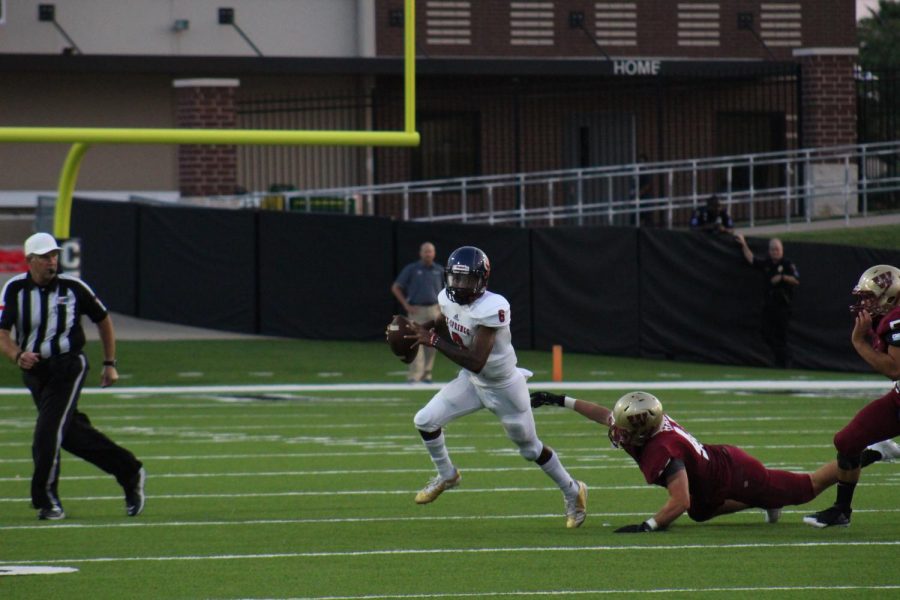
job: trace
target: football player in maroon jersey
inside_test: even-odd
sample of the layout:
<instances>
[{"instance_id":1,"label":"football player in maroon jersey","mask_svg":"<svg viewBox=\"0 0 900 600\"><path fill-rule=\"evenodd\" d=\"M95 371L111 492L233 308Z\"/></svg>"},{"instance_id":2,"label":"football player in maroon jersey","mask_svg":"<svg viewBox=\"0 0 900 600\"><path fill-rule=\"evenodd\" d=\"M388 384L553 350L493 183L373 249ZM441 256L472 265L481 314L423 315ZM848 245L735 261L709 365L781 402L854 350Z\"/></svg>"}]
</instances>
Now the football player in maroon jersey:
<instances>
[{"instance_id":1,"label":"football player in maroon jersey","mask_svg":"<svg viewBox=\"0 0 900 600\"><path fill-rule=\"evenodd\" d=\"M852 511L851 502L860 474L860 468L875 460L897 458L900 454L900 448L890 439L900 434L900 332L900 269L889 265L878 265L864 271L852 292L858 301L850 308L856 318L850 338L855 350L875 371L895 381L891 391L861 409L851 421L834 436L834 445L837 450L838 478L836 503L828 509L805 517L803 521L815 527L849 526Z\"/></svg>"},{"instance_id":2,"label":"football player in maroon jersey","mask_svg":"<svg viewBox=\"0 0 900 600\"><path fill-rule=\"evenodd\" d=\"M636 461L648 484L654 484L667 488L669 495L667 502L650 518L639 524L620 527L616 533L649 532L665 528L686 512L691 519L699 522L752 507L764 509L766 522L777 523L783 506L802 504L810 501L839 480L836 460L824 465L812 473L796 473L765 468L761 462L735 446L702 444L663 411L660 401L654 395L644 392L632 392L620 398L612 410L594 403L546 392L536 392L531 395L532 406L557 405L572 409L589 419L609 427L609 438L615 446L623 449Z\"/></svg>"}]
</instances>

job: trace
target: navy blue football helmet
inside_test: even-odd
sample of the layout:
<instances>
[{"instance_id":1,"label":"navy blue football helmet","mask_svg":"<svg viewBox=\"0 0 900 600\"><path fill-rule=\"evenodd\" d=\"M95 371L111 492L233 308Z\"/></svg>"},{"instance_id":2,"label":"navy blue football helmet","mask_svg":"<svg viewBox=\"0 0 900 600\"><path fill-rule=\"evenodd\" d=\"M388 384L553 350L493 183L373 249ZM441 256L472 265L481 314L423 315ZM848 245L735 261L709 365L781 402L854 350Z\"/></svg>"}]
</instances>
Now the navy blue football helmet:
<instances>
[{"instance_id":1,"label":"navy blue football helmet","mask_svg":"<svg viewBox=\"0 0 900 600\"><path fill-rule=\"evenodd\" d=\"M490 273L490 263L486 254L481 250L472 246L464 246L453 251L447 261L445 272L446 292L451 301L461 305L470 304L482 296L486 289Z\"/></svg>"}]
</instances>

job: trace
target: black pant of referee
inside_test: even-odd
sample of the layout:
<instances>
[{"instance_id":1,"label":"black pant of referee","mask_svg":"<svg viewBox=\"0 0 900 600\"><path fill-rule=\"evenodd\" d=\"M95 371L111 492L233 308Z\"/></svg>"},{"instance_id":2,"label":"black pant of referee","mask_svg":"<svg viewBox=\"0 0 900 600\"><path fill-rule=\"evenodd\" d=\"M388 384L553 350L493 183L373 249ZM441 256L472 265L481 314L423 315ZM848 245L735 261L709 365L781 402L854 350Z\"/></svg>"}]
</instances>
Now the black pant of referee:
<instances>
[{"instance_id":1,"label":"black pant of referee","mask_svg":"<svg viewBox=\"0 0 900 600\"><path fill-rule=\"evenodd\" d=\"M60 448L93 464L114 477L127 493L139 484L135 479L143 477L142 464L130 451L118 445L92 426L88 417L76 407L88 368L87 358L81 353L68 353L41 360L29 370L23 372L23 380L31 393L38 412L32 447L34 470L31 485L32 504L47 518L56 507L62 512L62 506L57 493L60 468Z\"/></svg>"}]
</instances>

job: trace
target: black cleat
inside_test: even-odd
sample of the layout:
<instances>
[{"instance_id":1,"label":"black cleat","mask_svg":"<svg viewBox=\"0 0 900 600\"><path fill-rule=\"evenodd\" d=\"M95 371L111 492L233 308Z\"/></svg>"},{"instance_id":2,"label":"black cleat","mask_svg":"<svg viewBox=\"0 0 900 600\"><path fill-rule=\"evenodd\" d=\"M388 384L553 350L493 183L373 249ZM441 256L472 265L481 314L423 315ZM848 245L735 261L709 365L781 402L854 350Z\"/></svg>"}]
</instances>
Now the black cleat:
<instances>
[{"instance_id":1,"label":"black cleat","mask_svg":"<svg viewBox=\"0 0 900 600\"><path fill-rule=\"evenodd\" d=\"M843 510L835 505L823 511L809 515L803 518L803 522L808 524L814 527L821 528L836 526L846 527L850 525L850 517L852 509Z\"/></svg>"},{"instance_id":2,"label":"black cleat","mask_svg":"<svg viewBox=\"0 0 900 600\"><path fill-rule=\"evenodd\" d=\"M146 476L145 468L141 467L124 488L125 492L126 514L132 517L140 515L144 509L145 501L144 487Z\"/></svg>"},{"instance_id":3,"label":"black cleat","mask_svg":"<svg viewBox=\"0 0 900 600\"><path fill-rule=\"evenodd\" d=\"M60 520L65 519L66 516L61 506L52 506L54 507L40 509L38 512L38 520Z\"/></svg>"},{"instance_id":4,"label":"black cleat","mask_svg":"<svg viewBox=\"0 0 900 600\"><path fill-rule=\"evenodd\" d=\"M878 451L867 448L862 452L860 466L864 468L876 462L882 461L883 457L882 453Z\"/></svg>"}]
</instances>

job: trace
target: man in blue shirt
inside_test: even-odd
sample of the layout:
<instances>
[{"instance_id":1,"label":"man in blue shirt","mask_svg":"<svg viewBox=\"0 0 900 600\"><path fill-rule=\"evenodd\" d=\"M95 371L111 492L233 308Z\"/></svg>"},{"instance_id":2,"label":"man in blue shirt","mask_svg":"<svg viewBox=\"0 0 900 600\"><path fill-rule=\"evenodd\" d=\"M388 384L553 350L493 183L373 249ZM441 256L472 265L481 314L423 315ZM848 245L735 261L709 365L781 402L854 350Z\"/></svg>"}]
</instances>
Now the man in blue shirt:
<instances>
[{"instance_id":1,"label":"man in blue shirt","mask_svg":"<svg viewBox=\"0 0 900 600\"><path fill-rule=\"evenodd\" d=\"M429 242L424 242L420 247L420 260L406 265L400 273L390 289L411 320L417 323L424 323L435 320L440 313L437 297L444 285L443 278L443 267L434 261L436 254L435 246ZM431 383L435 352L434 348L420 345L418 354L409 367L407 378L410 383L420 382Z\"/></svg>"}]
</instances>

